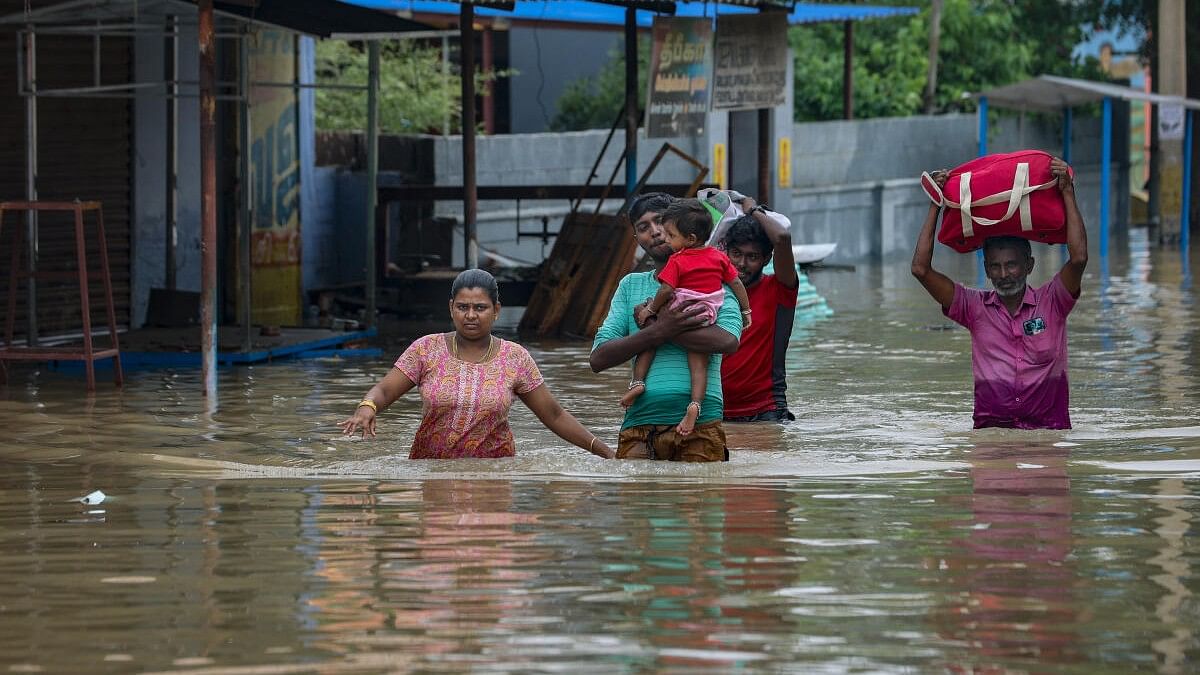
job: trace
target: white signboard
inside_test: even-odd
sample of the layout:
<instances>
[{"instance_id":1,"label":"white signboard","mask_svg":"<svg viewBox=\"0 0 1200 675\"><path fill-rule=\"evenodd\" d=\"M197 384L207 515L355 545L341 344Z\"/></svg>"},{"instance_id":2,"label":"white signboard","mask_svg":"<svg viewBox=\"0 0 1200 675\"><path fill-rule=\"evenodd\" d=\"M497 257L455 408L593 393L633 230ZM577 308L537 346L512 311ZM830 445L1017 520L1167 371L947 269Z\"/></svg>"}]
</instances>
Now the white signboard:
<instances>
[{"instance_id":1,"label":"white signboard","mask_svg":"<svg viewBox=\"0 0 1200 675\"><path fill-rule=\"evenodd\" d=\"M718 20L714 49L714 86L712 96L712 109L729 110L746 110L774 107L785 103L788 58L787 39L787 15L782 12L755 15L733 16L721 16Z\"/></svg>"},{"instance_id":2,"label":"white signboard","mask_svg":"<svg viewBox=\"0 0 1200 675\"><path fill-rule=\"evenodd\" d=\"M1184 139L1185 124L1184 109L1182 103L1166 103L1160 105L1158 109L1158 132L1160 140L1180 140Z\"/></svg>"}]
</instances>

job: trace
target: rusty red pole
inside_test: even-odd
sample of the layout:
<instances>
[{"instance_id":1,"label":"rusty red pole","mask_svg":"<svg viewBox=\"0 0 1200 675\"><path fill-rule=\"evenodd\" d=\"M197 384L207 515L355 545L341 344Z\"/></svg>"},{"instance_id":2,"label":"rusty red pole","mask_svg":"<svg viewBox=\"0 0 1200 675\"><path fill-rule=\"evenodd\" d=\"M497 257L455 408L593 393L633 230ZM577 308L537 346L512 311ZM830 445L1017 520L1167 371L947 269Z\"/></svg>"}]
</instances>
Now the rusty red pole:
<instances>
[{"instance_id":1,"label":"rusty red pole","mask_svg":"<svg viewBox=\"0 0 1200 675\"><path fill-rule=\"evenodd\" d=\"M198 9L200 124L201 192L201 242L202 256L201 279L201 325L202 379L210 410L216 406L217 324L216 318L217 278L216 186L215 89L215 48L213 10L213 0L199 0Z\"/></svg>"}]
</instances>

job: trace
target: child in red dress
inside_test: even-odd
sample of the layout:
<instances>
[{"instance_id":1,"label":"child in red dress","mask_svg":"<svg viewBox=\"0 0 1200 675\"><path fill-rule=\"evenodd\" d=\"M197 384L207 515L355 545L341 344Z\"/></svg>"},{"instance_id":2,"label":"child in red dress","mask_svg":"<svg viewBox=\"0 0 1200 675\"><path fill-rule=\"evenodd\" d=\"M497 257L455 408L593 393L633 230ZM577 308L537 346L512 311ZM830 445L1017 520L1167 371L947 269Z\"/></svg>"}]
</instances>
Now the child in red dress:
<instances>
[{"instance_id":1,"label":"child in red dress","mask_svg":"<svg viewBox=\"0 0 1200 675\"><path fill-rule=\"evenodd\" d=\"M750 325L750 310L748 296L736 270L724 252L705 245L713 226L712 217L698 199L682 199L663 212L663 227L667 242L675 252L658 273L659 289L654 298L636 311L635 318L639 327L670 302L672 308L684 303L699 303L703 308L701 315L709 326L713 323L725 297L722 282L730 286L740 306L744 328ZM681 436L690 434L699 415L706 387L710 354L689 351L687 357L690 374L691 400L676 430ZM633 376L627 392L620 401L624 407L629 407L646 390L645 379L655 355L655 350L651 349L640 353L635 361Z\"/></svg>"}]
</instances>

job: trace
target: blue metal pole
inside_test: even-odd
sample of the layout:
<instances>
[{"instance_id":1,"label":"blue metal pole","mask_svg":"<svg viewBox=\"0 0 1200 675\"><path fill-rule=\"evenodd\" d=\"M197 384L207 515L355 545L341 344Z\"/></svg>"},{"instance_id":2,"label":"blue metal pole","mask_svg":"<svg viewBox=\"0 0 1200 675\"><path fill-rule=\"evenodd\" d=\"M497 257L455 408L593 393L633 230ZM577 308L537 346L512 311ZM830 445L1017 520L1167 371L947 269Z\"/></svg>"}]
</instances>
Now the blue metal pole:
<instances>
[{"instance_id":1,"label":"blue metal pole","mask_svg":"<svg viewBox=\"0 0 1200 675\"><path fill-rule=\"evenodd\" d=\"M1063 110L1063 143L1062 158L1066 163L1070 164L1072 160L1071 156L1072 154L1072 109L1066 106Z\"/></svg>"},{"instance_id":2,"label":"blue metal pole","mask_svg":"<svg viewBox=\"0 0 1200 675\"><path fill-rule=\"evenodd\" d=\"M1189 233L1190 225L1189 220L1192 182L1191 171L1194 124L1195 111L1185 110L1185 126L1182 189L1181 234L1180 244L1186 255L1189 245Z\"/></svg>"},{"instance_id":3,"label":"blue metal pole","mask_svg":"<svg viewBox=\"0 0 1200 675\"><path fill-rule=\"evenodd\" d=\"M988 126L988 100L986 96L979 97L978 112L978 121L979 125L978 134L978 155L983 156L987 154Z\"/></svg>"},{"instance_id":4,"label":"blue metal pole","mask_svg":"<svg viewBox=\"0 0 1200 675\"><path fill-rule=\"evenodd\" d=\"M1069 165L1072 161L1073 110L1069 107L1063 107L1063 142L1062 159ZM1066 261L1069 255L1066 245L1062 245L1058 247L1062 259Z\"/></svg>"},{"instance_id":5,"label":"blue metal pole","mask_svg":"<svg viewBox=\"0 0 1200 675\"><path fill-rule=\"evenodd\" d=\"M1112 98L1106 97L1103 101L1101 174L1100 235L1099 252L1101 257L1105 258L1108 253L1109 227L1110 217L1110 189L1112 130Z\"/></svg>"},{"instance_id":6,"label":"blue metal pole","mask_svg":"<svg viewBox=\"0 0 1200 675\"><path fill-rule=\"evenodd\" d=\"M987 154L988 136L988 100L986 96L979 97L978 112L978 155L983 156ZM983 250L981 249L977 250L977 261L978 265L977 280L980 287L984 285L985 276Z\"/></svg>"}]
</instances>

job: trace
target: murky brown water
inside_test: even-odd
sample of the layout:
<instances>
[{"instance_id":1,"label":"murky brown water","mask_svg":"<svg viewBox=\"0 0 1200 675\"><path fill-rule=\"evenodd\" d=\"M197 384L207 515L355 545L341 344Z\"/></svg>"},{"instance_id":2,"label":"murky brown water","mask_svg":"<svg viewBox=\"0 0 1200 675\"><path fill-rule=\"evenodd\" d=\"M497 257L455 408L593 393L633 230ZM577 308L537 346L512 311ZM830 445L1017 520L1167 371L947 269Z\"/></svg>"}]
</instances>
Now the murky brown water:
<instances>
[{"instance_id":1,"label":"murky brown water","mask_svg":"<svg viewBox=\"0 0 1200 675\"><path fill-rule=\"evenodd\" d=\"M343 441L334 428L390 360L307 361L222 371L220 411L205 414L195 372L139 371L121 393L104 387L88 402L77 376L21 370L0 397L0 671L248 673L443 671L628 672L711 671L1194 672L1197 664L1200 441L1196 295L1175 251L1147 253L1135 240L1132 253L1113 257L1106 275L1095 258L1071 326L1073 432L970 431L969 336L948 324L907 273L907 262L814 277L837 314L798 326L791 354L796 425L732 428L733 462L707 466L604 462L562 445L522 408L513 416L519 455L514 460L409 462L405 454L420 411L415 397L388 412L376 442ZM623 373L590 374L584 345L529 344L559 398L587 424L615 439ZM96 489L110 497L94 507L68 501ZM957 276L975 277L967 259Z\"/></svg>"}]
</instances>

